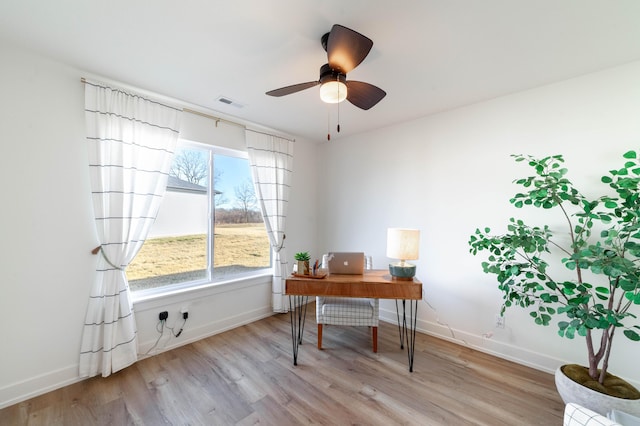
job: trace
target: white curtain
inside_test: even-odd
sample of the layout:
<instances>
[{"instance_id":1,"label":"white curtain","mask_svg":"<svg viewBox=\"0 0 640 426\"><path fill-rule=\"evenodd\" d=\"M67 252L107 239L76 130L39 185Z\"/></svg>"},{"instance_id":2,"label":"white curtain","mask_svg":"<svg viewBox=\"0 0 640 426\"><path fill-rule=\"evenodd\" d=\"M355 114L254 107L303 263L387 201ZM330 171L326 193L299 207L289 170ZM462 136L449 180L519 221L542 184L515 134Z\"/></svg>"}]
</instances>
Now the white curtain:
<instances>
[{"instance_id":1,"label":"white curtain","mask_svg":"<svg viewBox=\"0 0 640 426\"><path fill-rule=\"evenodd\" d=\"M282 138L253 131L246 130L246 140L248 153L256 194L261 206L262 213L271 245L273 256L272 306L274 312L288 312L285 293L285 281L288 270L288 264L285 246L285 225L293 165L293 141Z\"/></svg>"},{"instance_id":2,"label":"white curtain","mask_svg":"<svg viewBox=\"0 0 640 426\"><path fill-rule=\"evenodd\" d=\"M96 226L100 247L93 252L99 254L95 279L91 290L82 337L79 371L81 378L101 374L105 377L137 361L137 332L132 303L125 270L140 249L155 218L166 187L167 178L178 136L182 111L122 90L101 84L87 81L85 85L85 114L91 186Z\"/></svg>"}]
</instances>

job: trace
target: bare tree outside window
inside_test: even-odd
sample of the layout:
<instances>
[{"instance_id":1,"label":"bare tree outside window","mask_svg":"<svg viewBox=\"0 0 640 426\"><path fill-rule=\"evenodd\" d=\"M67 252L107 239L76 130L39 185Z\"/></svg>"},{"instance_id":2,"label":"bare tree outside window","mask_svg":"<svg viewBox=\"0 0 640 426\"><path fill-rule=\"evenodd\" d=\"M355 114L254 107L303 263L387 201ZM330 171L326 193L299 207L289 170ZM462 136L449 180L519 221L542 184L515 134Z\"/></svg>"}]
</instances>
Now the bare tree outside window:
<instances>
[{"instance_id":1,"label":"bare tree outside window","mask_svg":"<svg viewBox=\"0 0 640 426\"><path fill-rule=\"evenodd\" d=\"M244 223L250 223L251 212L255 210L257 199L255 193L253 184L249 178L239 185L234 187L235 197L236 198L235 203L236 207L241 210L244 218Z\"/></svg>"},{"instance_id":2,"label":"bare tree outside window","mask_svg":"<svg viewBox=\"0 0 640 426\"><path fill-rule=\"evenodd\" d=\"M228 198L226 198L223 192L218 191L214 191L214 206L217 207L224 205L228 203ZM223 170L219 169L214 169L214 186L217 186L220 182L222 178L223 174Z\"/></svg>"},{"instance_id":3,"label":"bare tree outside window","mask_svg":"<svg viewBox=\"0 0 640 426\"><path fill-rule=\"evenodd\" d=\"M209 186L207 177L208 169L208 160L200 151L190 150L180 150L175 156L170 169L170 175L188 182L205 186ZM228 199L222 192L214 191L214 206L220 206L228 203ZM214 176L214 184L220 183L223 177L224 171L217 168L213 170Z\"/></svg>"},{"instance_id":4,"label":"bare tree outside window","mask_svg":"<svg viewBox=\"0 0 640 426\"><path fill-rule=\"evenodd\" d=\"M200 152L192 150L182 150L176 154L173 160L169 174L185 181L196 184L207 185L206 179L208 171L208 160Z\"/></svg>"}]
</instances>

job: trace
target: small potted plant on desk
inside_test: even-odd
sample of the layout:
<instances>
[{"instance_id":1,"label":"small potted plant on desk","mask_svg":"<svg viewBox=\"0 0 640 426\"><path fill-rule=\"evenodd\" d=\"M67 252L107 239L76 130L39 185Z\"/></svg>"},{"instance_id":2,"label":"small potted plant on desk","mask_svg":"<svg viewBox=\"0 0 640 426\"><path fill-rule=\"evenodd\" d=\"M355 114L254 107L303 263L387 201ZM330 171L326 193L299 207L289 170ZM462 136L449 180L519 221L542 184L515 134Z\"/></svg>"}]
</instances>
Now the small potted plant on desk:
<instances>
[{"instance_id":1,"label":"small potted plant on desk","mask_svg":"<svg viewBox=\"0 0 640 426\"><path fill-rule=\"evenodd\" d=\"M640 416L640 392L628 383L608 373L608 364L616 331L633 341L640 341L640 324L637 319L637 307L640 303L640 160L637 151L624 153L625 162L622 168L611 171L600 179L609 189L604 196L590 199L580 193L567 178L561 155L538 159L517 154L514 159L527 163L536 174L514 181L525 189L509 201L517 208L528 206L541 208L546 212L557 211L566 224L566 232L562 233L556 226L528 226L521 220L511 219L505 234L494 236L489 228L479 229L470 238L471 253L489 252L487 261L481 262L484 272L496 275L504 299L502 311L514 305L527 309L536 323L547 327L554 316L562 318L558 323L558 335L570 339L579 336L586 338L588 366L568 365L560 367L555 373L558 390L565 402L576 402L602 414L614 408ZM561 278L551 278L564 271Z\"/></svg>"},{"instance_id":2,"label":"small potted plant on desk","mask_svg":"<svg viewBox=\"0 0 640 426\"><path fill-rule=\"evenodd\" d=\"M309 266L310 256L308 252L300 252L295 254L295 259L297 262L297 274L304 275L309 275Z\"/></svg>"}]
</instances>

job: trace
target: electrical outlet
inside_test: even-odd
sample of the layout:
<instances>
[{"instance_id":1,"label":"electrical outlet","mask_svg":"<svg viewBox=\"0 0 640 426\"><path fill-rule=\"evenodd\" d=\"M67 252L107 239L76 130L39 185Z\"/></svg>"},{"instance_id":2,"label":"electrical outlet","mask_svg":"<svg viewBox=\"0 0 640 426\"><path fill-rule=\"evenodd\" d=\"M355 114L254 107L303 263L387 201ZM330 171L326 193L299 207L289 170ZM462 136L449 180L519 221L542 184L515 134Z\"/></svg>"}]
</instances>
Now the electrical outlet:
<instances>
[{"instance_id":1,"label":"electrical outlet","mask_svg":"<svg viewBox=\"0 0 640 426\"><path fill-rule=\"evenodd\" d=\"M159 313L159 319L160 321L165 320L167 320L168 316L168 311L163 311Z\"/></svg>"},{"instance_id":2,"label":"electrical outlet","mask_svg":"<svg viewBox=\"0 0 640 426\"><path fill-rule=\"evenodd\" d=\"M504 329L505 327L505 317L498 314L495 317L495 328L500 328Z\"/></svg>"}]
</instances>

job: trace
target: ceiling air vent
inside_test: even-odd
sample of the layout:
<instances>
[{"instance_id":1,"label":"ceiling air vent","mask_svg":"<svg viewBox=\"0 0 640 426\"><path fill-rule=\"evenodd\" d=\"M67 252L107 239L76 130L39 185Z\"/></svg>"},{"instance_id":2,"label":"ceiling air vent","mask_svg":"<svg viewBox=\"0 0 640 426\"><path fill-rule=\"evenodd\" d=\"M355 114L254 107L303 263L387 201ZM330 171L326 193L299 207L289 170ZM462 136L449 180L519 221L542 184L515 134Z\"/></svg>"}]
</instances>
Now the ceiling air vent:
<instances>
[{"instance_id":1,"label":"ceiling air vent","mask_svg":"<svg viewBox=\"0 0 640 426\"><path fill-rule=\"evenodd\" d=\"M245 105L233 100L228 97L222 96L217 97L217 101L222 103L226 105L232 106L238 108L244 108Z\"/></svg>"}]
</instances>

